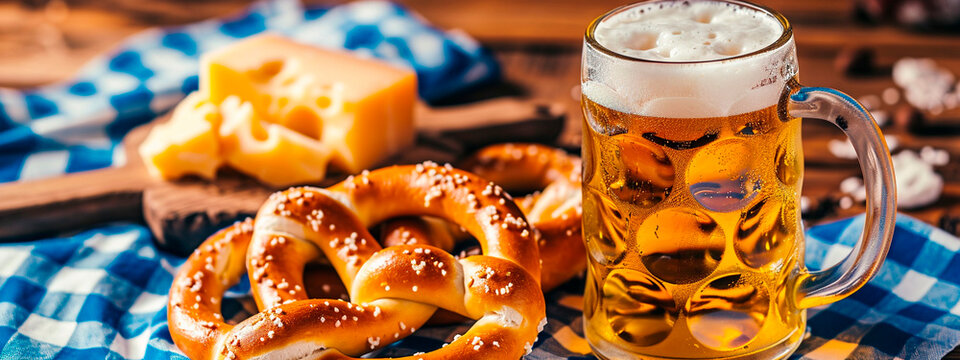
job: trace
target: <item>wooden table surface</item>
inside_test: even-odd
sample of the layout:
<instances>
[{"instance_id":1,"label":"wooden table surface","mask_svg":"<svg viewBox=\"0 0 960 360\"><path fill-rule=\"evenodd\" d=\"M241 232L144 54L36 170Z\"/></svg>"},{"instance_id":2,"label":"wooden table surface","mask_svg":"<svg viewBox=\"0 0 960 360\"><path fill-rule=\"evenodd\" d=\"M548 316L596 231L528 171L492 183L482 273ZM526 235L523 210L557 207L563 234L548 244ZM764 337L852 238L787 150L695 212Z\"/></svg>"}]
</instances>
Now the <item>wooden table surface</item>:
<instances>
[{"instance_id":1,"label":"wooden table surface","mask_svg":"<svg viewBox=\"0 0 960 360\"><path fill-rule=\"evenodd\" d=\"M578 87L582 31L592 18L625 2L605 0L555 0L550 2L531 0L453 1L445 0L401 0L440 27L465 31L493 50L503 65L505 82L454 100L460 102L501 95L517 95L563 103L570 109L567 126L560 138L563 145L578 146L580 133L579 91ZM150 26L181 24L229 14L243 8L247 2L212 0L201 1L68 0L68 11L56 5L44 11L27 11L14 2L0 2L0 86L26 87L44 84L67 78L93 56L108 50L125 37ZM854 20L852 1L822 0L764 0L759 2L781 11L794 25L800 60L801 78L804 84L839 88L857 98L877 94L894 85L888 74L854 78L847 77L833 65L839 53L856 48L873 50L882 68L903 57L930 57L956 74L960 74L960 36L914 32L893 26L868 26ZM847 177L860 175L856 162L835 159L825 147L829 139L842 138L840 131L815 121L807 121L804 125L806 164L804 195L812 199L836 200L839 196L839 182ZM960 162L954 161L937 169L947 181L940 201L928 207L903 212L956 233L959 229L950 220L960 218ZM946 125L949 131L931 135L918 135L901 128L885 128L884 133L898 135L902 148L917 150L925 144L947 149L954 160L960 158L960 140L957 136L960 112L950 111L928 120ZM22 39L29 31L49 31L42 23L52 24L62 31L62 41L48 45L49 51ZM856 205L848 209L836 209L810 221L814 223L863 212L862 206ZM960 352L954 350L946 359L960 359Z\"/></svg>"}]
</instances>

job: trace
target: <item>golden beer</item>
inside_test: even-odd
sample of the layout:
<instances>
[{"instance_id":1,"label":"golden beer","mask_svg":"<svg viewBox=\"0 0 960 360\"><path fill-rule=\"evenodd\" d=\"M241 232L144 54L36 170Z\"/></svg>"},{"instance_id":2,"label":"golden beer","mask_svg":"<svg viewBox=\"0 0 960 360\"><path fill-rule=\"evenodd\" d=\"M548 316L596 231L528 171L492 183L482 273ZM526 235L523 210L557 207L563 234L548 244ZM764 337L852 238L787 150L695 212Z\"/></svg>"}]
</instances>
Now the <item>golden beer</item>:
<instances>
[{"instance_id":1,"label":"golden beer","mask_svg":"<svg viewBox=\"0 0 960 360\"><path fill-rule=\"evenodd\" d=\"M584 200L584 233L591 266L585 292L585 325L592 344L666 358L718 358L757 353L782 342L797 343L804 330L804 314L785 295L802 250L798 205L802 175L800 119L780 119L775 105L756 111L729 117L670 119L628 114L602 106L584 97Z\"/></svg>"},{"instance_id":2,"label":"golden beer","mask_svg":"<svg viewBox=\"0 0 960 360\"><path fill-rule=\"evenodd\" d=\"M891 242L895 211L895 185L888 151L877 126L863 106L837 90L799 85L795 45L789 21L774 11L739 0L651 0L616 8L589 24L584 41L580 89L583 112L583 235L588 253L588 270L584 301L584 335L598 357L608 359L773 359L786 357L798 347L805 331L805 308L836 302L860 288L878 271ZM800 118L818 118L834 123L847 134L859 157L867 194L864 231L859 242L840 263L819 271L809 271L803 263L804 245L799 209L803 172Z\"/></svg>"}]
</instances>

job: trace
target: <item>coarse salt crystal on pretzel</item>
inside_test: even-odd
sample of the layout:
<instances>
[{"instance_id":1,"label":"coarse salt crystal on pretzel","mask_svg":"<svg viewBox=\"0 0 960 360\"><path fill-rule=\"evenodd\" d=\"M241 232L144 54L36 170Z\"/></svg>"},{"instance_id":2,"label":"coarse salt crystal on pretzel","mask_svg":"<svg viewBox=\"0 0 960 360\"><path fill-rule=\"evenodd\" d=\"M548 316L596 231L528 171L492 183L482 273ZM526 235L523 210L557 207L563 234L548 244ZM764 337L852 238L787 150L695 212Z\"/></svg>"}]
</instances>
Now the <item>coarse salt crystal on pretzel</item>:
<instances>
[{"instance_id":1,"label":"coarse salt crystal on pretzel","mask_svg":"<svg viewBox=\"0 0 960 360\"><path fill-rule=\"evenodd\" d=\"M415 332L439 306L478 321L463 337L442 348L418 357L427 358L519 358L532 345L545 319L544 300L539 288L539 256L529 227L518 208L505 193L481 194L488 184L470 173L429 163L412 166L397 166L366 173L327 189L295 188L273 195L258 213L248 252L242 249L249 223L223 231L208 239L189 259L173 284L168 315L174 340L190 358L342 358L362 354ZM438 248L425 245L408 245L381 249L366 230L368 226L399 215L436 216L459 224L479 239L485 255L457 259ZM261 312L233 327L222 322L217 301L199 302L184 301L196 292L217 300L226 288L236 282L244 270L238 258L245 256L254 294ZM354 303L328 299L307 299L302 279L304 264L323 252L351 290ZM192 278L199 268L202 277L222 279L216 285L198 284ZM240 231L244 236L230 236L229 246L220 245L228 235Z\"/></svg>"}]
</instances>

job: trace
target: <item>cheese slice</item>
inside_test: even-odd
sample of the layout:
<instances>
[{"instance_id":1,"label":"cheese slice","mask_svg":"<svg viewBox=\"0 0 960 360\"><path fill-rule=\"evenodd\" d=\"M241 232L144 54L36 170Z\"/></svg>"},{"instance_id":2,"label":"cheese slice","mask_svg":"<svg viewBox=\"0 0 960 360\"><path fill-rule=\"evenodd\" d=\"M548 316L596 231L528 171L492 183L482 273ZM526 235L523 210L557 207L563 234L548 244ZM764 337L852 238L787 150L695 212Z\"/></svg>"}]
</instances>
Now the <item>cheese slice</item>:
<instances>
[{"instance_id":1,"label":"cheese slice","mask_svg":"<svg viewBox=\"0 0 960 360\"><path fill-rule=\"evenodd\" d=\"M221 164L220 147L217 133L221 120L218 107L209 102L203 94L193 93L186 97L174 110L170 120L153 128L138 150L149 173L154 176L165 179L175 179L188 175L196 175L210 179L214 178L217 170Z\"/></svg>"},{"instance_id":2,"label":"cheese slice","mask_svg":"<svg viewBox=\"0 0 960 360\"><path fill-rule=\"evenodd\" d=\"M412 144L414 137L413 111L416 98L416 77L413 71L375 60L362 58L343 51L326 50L302 44L275 35L261 35L204 55L201 61L200 91L208 95L211 102L219 104L232 96L249 103L259 118L321 142L329 149L330 162L333 167L349 173L355 173L377 165L389 156ZM303 146L304 140L290 143Z\"/></svg>"}]
</instances>

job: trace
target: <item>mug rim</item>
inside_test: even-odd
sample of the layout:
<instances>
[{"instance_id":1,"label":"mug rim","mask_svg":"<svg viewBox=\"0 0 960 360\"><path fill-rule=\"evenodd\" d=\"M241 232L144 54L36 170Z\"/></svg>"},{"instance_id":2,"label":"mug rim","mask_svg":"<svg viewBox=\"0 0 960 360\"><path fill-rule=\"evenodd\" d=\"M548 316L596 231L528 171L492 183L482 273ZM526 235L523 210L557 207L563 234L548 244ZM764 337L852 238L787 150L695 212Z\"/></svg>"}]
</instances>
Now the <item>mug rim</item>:
<instances>
[{"instance_id":1,"label":"mug rim","mask_svg":"<svg viewBox=\"0 0 960 360\"><path fill-rule=\"evenodd\" d=\"M699 64L723 62L751 57L775 50L789 42L793 35L791 23L780 13L768 7L741 0L645 0L617 7L597 17L588 24L584 37L586 43L592 48L609 56L628 61L637 62L680 65L685 64ZM662 2L710 2L731 4L744 7L761 12L776 19L781 25L782 29L781 34L776 41L760 49L747 53L735 56L716 59L704 60L672 61L666 61L636 57L619 53L610 49L599 43L595 37L595 31L599 24L611 16L637 6Z\"/></svg>"}]
</instances>

